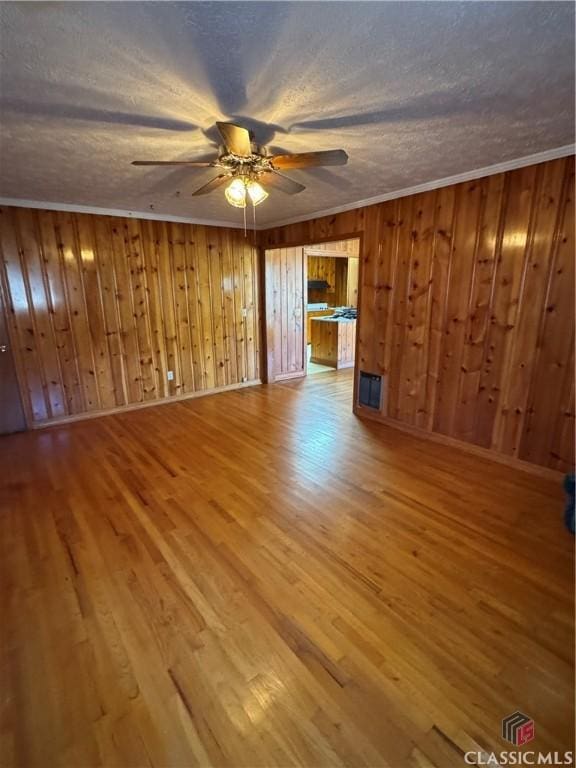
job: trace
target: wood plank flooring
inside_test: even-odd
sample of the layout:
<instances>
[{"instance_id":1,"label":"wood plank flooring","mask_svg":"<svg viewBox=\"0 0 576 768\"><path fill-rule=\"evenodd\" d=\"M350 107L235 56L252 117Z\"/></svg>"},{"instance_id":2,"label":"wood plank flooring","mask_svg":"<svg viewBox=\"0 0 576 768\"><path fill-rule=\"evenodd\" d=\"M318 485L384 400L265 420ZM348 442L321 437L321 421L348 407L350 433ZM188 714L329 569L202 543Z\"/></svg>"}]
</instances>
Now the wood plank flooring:
<instances>
[{"instance_id":1,"label":"wood plank flooring","mask_svg":"<svg viewBox=\"0 0 576 768\"><path fill-rule=\"evenodd\" d=\"M2 668L1 765L28 768L243 766L382 766L416 768L464 766L464 751L500 751L510 747L500 738L501 718L519 709L535 720L534 750L565 750L573 747L573 541L562 525L563 494L556 484L355 418L350 411L352 373L344 370L285 384L256 387L0 439Z\"/></svg>"}]
</instances>

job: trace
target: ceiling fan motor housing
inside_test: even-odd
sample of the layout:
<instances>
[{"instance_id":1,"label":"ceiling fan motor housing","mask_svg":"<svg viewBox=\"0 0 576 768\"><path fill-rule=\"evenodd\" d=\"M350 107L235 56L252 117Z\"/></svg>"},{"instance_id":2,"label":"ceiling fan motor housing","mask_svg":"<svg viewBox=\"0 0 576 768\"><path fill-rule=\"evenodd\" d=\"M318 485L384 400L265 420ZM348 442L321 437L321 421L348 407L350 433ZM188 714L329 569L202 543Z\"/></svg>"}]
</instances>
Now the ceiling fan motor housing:
<instances>
[{"instance_id":1,"label":"ceiling fan motor housing","mask_svg":"<svg viewBox=\"0 0 576 768\"><path fill-rule=\"evenodd\" d=\"M248 156L241 156L229 151L224 147L220 147L219 156L216 165L224 170L231 176L246 176L252 178L256 178L267 172L274 170L271 159L268 158L264 149L258 145L252 144L253 153Z\"/></svg>"}]
</instances>

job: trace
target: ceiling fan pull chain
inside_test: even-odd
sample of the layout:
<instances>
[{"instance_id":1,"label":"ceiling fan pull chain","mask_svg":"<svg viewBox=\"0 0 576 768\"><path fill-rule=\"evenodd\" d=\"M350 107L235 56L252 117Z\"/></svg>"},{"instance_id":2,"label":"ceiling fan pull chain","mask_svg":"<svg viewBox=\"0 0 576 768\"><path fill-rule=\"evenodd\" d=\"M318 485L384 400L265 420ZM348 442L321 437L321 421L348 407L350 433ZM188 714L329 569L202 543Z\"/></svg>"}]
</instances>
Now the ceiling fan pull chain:
<instances>
[{"instance_id":1,"label":"ceiling fan pull chain","mask_svg":"<svg viewBox=\"0 0 576 768\"><path fill-rule=\"evenodd\" d=\"M245 239L247 235L246 218L246 205L244 205L243 210L244 229L244 233Z\"/></svg>"},{"instance_id":2,"label":"ceiling fan pull chain","mask_svg":"<svg viewBox=\"0 0 576 768\"><path fill-rule=\"evenodd\" d=\"M255 209L256 207L254 203L252 203L253 217L253 232L254 242L256 238L256 224Z\"/></svg>"}]
</instances>

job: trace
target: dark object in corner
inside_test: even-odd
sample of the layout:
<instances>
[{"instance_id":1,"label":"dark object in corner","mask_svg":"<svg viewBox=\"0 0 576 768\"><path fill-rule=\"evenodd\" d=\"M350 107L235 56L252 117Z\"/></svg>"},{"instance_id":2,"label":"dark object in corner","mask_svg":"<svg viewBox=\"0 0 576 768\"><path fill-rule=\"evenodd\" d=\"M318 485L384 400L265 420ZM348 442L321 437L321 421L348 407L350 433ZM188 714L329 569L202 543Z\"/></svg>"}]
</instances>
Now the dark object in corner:
<instances>
[{"instance_id":1,"label":"dark object in corner","mask_svg":"<svg viewBox=\"0 0 576 768\"><path fill-rule=\"evenodd\" d=\"M575 494L575 482L576 474L566 474L564 481L564 488L568 497L568 500L566 505L564 518L566 525L571 533L575 534L575 509L576 505Z\"/></svg>"}]
</instances>

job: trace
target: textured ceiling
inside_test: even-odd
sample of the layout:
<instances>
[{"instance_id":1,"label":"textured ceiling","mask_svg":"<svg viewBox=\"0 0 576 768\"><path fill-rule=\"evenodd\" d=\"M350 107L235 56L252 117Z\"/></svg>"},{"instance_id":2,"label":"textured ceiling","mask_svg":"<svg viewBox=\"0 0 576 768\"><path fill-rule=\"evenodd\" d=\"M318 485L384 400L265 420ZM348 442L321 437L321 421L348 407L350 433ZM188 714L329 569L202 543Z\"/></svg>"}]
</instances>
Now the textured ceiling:
<instances>
[{"instance_id":1,"label":"textured ceiling","mask_svg":"<svg viewBox=\"0 0 576 768\"><path fill-rule=\"evenodd\" d=\"M347 167L290 172L308 190L291 198L275 190L257 212L259 225L301 216L568 144L574 141L574 5L569 2L353 2L137 3L75 2L1 3L1 143L0 197L113 208L218 221L238 221L242 214L225 203L222 190L200 199L189 194L215 174L213 170L136 168L129 164L132 159L204 159L215 152L215 120L234 120L253 128L257 140L283 152L343 148L351 156Z\"/></svg>"}]
</instances>

